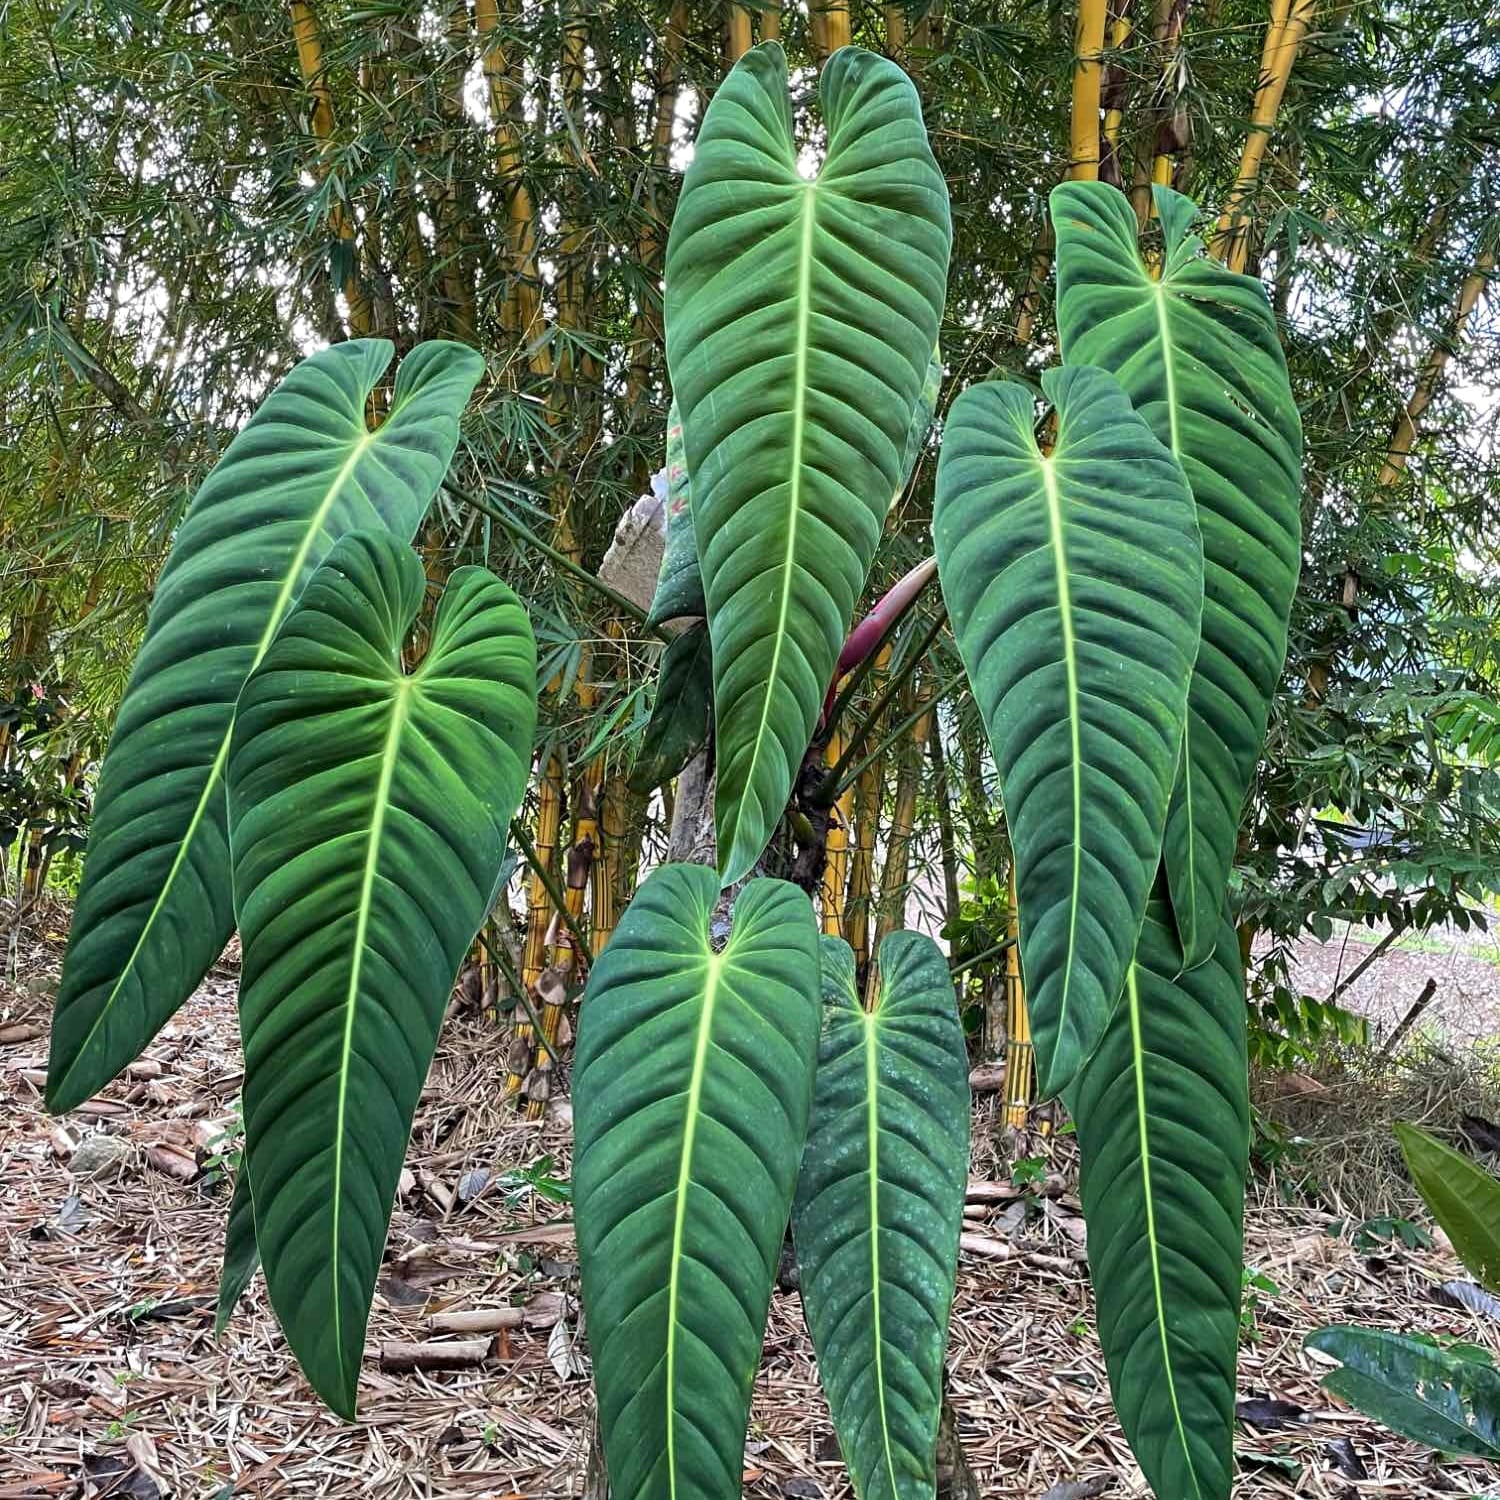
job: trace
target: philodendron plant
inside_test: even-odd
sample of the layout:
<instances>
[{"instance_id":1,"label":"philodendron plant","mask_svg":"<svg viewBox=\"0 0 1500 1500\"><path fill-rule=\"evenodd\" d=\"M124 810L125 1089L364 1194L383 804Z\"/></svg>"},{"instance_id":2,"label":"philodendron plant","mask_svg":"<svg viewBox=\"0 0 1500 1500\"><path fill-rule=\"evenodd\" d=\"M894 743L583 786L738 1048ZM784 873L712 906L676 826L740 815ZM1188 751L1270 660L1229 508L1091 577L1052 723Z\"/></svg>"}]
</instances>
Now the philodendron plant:
<instances>
[{"instance_id":1,"label":"philodendron plant","mask_svg":"<svg viewBox=\"0 0 1500 1500\"><path fill-rule=\"evenodd\" d=\"M668 241L665 304L675 414L669 479L674 536L655 613L704 617L669 650L643 781L658 782L711 732L718 866L668 865L647 878L594 967L582 1003L574 1075L574 1206L605 1456L616 1500L725 1500L738 1494L751 1392L782 1241L790 1220L808 1326L855 1493L890 1500L930 1496L968 1156L969 1101L963 1040L944 956L930 937L892 932L865 976L839 938L820 938L807 889L761 872L817 731L890 506L928 432L950 241L949 204L911 83L893 63L851 47L833 56L820 79L827 151L816 177L801 172L783 53L767 43L742 58L708 107ZM1187 199L1161 192L1159 272L1142 259L1130 205L1110 187L1071 183L1053 193L1062 366L1042 376L1048 421L1027 387L983 382L952 403L938 470L932 535L948 613L994 752L1016 864L1021 942L1041 1079L1075 1114L1102 1342L1121 1421L1158 1496L1222 1500L1229 1491L1248 1106L1241 959L1224 900L1238 821L1282 659L1298 556L1299 423L1263 290L1205 258ZM67 1110L123 1068L190 993L238 925L247 1146L230 1213L221 1323L259 1260L292 1351L323 1398L351 1416L369 1306L412 1116L456 968L498 893L508 824L523 795L536 721L535 652L523 608L502 582L474 567L451 577L418 662L402 665L426 580L408 544L448 466L480 357L450 344L422 344L402 364L384 421L364 419L391 347L362 340L309 357L272 393L202 486L176 539L100 779L95 823L54 1022L48 1104Z\"/></svg>"}]
</instances>

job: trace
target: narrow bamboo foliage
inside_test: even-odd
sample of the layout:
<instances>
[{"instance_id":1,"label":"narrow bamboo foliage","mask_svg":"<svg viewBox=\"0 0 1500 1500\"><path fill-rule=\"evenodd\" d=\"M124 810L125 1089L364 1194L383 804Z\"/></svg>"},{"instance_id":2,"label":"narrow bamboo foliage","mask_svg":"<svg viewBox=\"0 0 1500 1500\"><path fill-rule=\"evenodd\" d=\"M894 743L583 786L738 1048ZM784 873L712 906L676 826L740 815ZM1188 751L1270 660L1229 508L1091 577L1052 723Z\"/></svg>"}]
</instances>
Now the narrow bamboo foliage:
<instances>
[{"instance_id":1,"label":"narrow bamboo foliage","mask_svg":"<svg viewBox=\"0 0 1500 1500\"><path fill-rule=\"evenodd\" d=\"M1070 158L1069 177L1074 180L1098 180L1100 158L1100 107L1103 51L1107 16L1107 0L1079 0L1075 38L1075 53L1070 130Z\"/></svg>"},{"instance_id":2,"label":"narrow bamboo foliage","mask_svg":"<svg viewBox=\"0 0 1500 1500\"><path fill-rule=\"evenodd\" d=\"M1235 272L1244 271L1250 243L1251 209L1265 153L1299 48L1316 8L1316 0L1274 0L1249 127L1235 184L1221 214L1210 253Z\"/></svg>"}]
</instances>

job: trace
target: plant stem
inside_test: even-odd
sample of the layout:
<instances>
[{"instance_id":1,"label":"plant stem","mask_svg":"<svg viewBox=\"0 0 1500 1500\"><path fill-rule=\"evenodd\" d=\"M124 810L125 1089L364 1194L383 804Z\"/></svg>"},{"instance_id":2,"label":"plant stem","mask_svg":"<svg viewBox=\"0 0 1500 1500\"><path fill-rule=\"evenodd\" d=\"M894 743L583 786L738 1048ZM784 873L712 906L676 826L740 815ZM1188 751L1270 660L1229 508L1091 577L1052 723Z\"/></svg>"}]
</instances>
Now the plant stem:
<instances>
[{"instance_id":1,"label":"plant stem","mask_svg":"<svg viewBox=\"0 0 1500 1500\"><path fill-rule=\"evenodd\" d=\"M880 715L903 687L947 623L947 607L940 607L936 617L915 649L908 656L901 669L893 675L872 706L863 722L847 740L839 760L832 768L822 790L828 795L830 803L838 788L847 779L842 775L854 754L863 744ZM904 727L909 727L915 718L904 721Z\"/></svg>"}]
</instances>

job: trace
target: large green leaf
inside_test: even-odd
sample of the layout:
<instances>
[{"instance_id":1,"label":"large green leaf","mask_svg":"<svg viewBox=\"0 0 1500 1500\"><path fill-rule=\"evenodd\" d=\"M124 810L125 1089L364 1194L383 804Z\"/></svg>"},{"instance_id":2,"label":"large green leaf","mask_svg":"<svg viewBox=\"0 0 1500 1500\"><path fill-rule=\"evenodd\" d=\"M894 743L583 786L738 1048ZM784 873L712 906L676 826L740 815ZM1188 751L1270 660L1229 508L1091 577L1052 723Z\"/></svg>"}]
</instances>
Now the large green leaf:
<instances>
[{"instance_id":1,"label":"large green leaf","mask_svg":"<svg viewBox=\"0 0 1500 1500\"><path fill-rule=\"evenodd\" d=\"M676 618L704 616L706 608L690 501L690 489L680 416L675 400L669 410L666 443L665 484L666 536L657 585L646 622L651 627Z\"/></svg>"},{"instance_id":2,"label":"large green leaf","mask_svg":"<svg viewBox=\"0 0 1500 1500\"><path fill-rule=\"evenodd\" d=\"M1500 1293L1500 1182L1473 1161L1416 1127L1403 1122L1394 1127L1412 1177L1428 1207L1449 1238L1465 1267L1490 1290Z\"/></svg>"},{"instance_id":3,"label":"large green leaf","mask_svg":"<svg viewBox=\"0 0 1500 1500\"><path fill-rule=\"evenodd\" d=\"M1286 652L1288 618L1300 564L1301 427L1271 309L1258 280L1228 271L1202 254L1202 242L1189 232L1195 206L1178 193L1157 190L1165 252L1158 280L1139 259L1136 218L1124 195L1104 184L1066 183L1053 190L1051 202L1057 241L1057 318L1064 360L1101 366L1117 376L1137 410L1183 465L1197 505L1204 549L1203 635L1190 695L1188 734L1166 829L1165 857L1176 924L1188 967L1207 959L1216 939L1221 901L1233 860L1242 805L1262 746L1269 706Z\"/></svg>"},{"instance_id":4,"label":"large green leaf","mask_svg":"<svg viewBox=\"0 0 1500 1500\"><path fill-rule=\"evenodd\" d=\"M631 788L642 793L650 792L675 776L708 739L712 696L711 646L707 629L700 621L670 641L661 659L655 699L630 778Z\"/></svg>"},{"instance_id":5,"label":"large green leaf","mask_svg":"<svg viewBox=\"0 0 1500 1500\"><path fill-rule=\"evenodd\" d=\"M852 950L838 937L821 939L824 1015L812 1119L792 1213L805 1313L846 1463L862 1500L898 1500L933 1495L944 1360L968 1170L970 1103L965 1045L946 959L931 938L911 932L894 932L879 949L879 993L869 1013L860 1006Z\"/></svg>"},{"instance_id":6,"label":"large green leaf","mask_svg":"<svg viewBox=\"0 0 1500 1500\"><path fill-rule=\"evenodd\" d=\"M497 894L509 824L524 791L535 728L535 647L525 613L512 591L482 568L455 571L437 610L427 654L410 674L402 672L401 646L422 602L426 579L417 555L389 533L357 532L342 538L307 587L240 695L228 768L228 801L236 899L243 946L240 1016L245 1055L246 1168L253 1191L256 1233L272 1302L294 1352L318 1392L340 1413L352 1414L366 1321L410 1125L457 968Z\"/></svg>"},{"instance_id":7,"label":"large green leaf","mask_svg":"<svg viewBox=\"0 0 1500 1500\"><path fill-rule=\"evenodd\" d=\"M241 1165L235 1176L226 1230L224 1257L218 1294L214 1329L216 1337L222 1335L232 1317L238 1303L260 1265L260 1257L255 1235L254 1212L248 1174Z\"/></svg>"},{"instance_id":8,"label":"large green leaf","mask_svg":"<svg viewBox=\"0 0 1500 1500\"><path fill-rule=\"evenodd\" d=\"M1117 1413L1156 1496L1185 1500L1228 1500L1233 1474L1233 1430L1243 1248L1243 1198L1250 1140L1246 1019L1237 935L1225 919L1211 961L1177 978L1180 956L1164 893L1149 907L1121 1006L1069 1097L1081 1152L1081 1188L1100 1333Z\"/></svg>"},{"instance_id":9,"label":"large green leaf","mask_svg":"<svg viewBox=\"0 0 1500 1500\"><path fill-rule=\"evenodd\" d=\"M1116 382L1099 370L1079 367L1047 371L1041 385L1057 411L1056 442L1049 457L1037 446L1033 395L1019 384L987 383L969 388L950 408L937 477L933 532L942 586L961 654L993 747L1016 860L1021 957L1028 989L1041 1088L1046 1095L1065 1087L1097 1045L1122 990L1157 865L1180 741L1201 610L1201 550L1190 496L1178 465L1136 414Z\"/></svg>"},{"instance_id":10,"label":"large green leaf","mask_svg":"<svg viewBox=\"0 0 1500 1500\"><path fill-rule=\"evenodd\" d=\"M236 696L252 665L262 657L282 616L339 535L354 527L385 526L404 539L412 537L445 473L457 440L459 417L484 364L476 352L448 342L419 345L400 366L388 418L375 432L366 427L365 404L394 352L385 340L359 340L326 349L300 363L263 403L200 488L181 526L155 594L146 632L101 770L84 873L57 999L48 1072L47 1105L56 1112L74 1108L132 1060L191 993L222 949L234 924L222 781Z\"/></svg>"},{"instance_id":11,"label":"large green leaf","mask_svg":"<svg viewBox=\"0 0 1500 1500\"><path fill-rule=\"evenodd\" d=\"M1500 1459L1500 1373L1482 1351L1473 1348L1443 1349L1425 1339L1380 1329L1337 1325L1320 1329L1306 1338L1305 1347L1341 1361L1342 1367L1324 1376L1322 1386L1399 1434L1443 1452Z\"/></svg>"},{"instance_id":12,"label":"large green leaf","mask_svg":"<svg viewBox=\"0 0 1500 1500\"><path fill-rule=\"evenodd\" d=\"M915 88L895 64L854 47L839 50L824 69L819 85L829 146L816 179L800 174L782 49L769 42L748 52L713 94L670 230L665 277L666 342L673 389L682 415L691 500L713 645L717 758L716 824L720 866L727 884L751 869L784 811L902 473L904 447L927 375L942 310L951 234L946 187L928 145Z\"/></svg>"},{"instance_id":13,"label":"large green leaf","mask_svg":"<svg viewBox=\"0 0 1500 1500\"><path fill-rule=\"evenodd\" d=\"M808 1124L818 1035L818 939L810 901L797 887L778 881L755 879L740 893L727 942L713 924L719 882L706 867L668 864L645 881L591 975L582 1005L573 1080L576 1140L573 1182L583 1288L605 1453L614 1500L737 1500L752 1387L771 1291Z\"/></svg>"}]
</instances>

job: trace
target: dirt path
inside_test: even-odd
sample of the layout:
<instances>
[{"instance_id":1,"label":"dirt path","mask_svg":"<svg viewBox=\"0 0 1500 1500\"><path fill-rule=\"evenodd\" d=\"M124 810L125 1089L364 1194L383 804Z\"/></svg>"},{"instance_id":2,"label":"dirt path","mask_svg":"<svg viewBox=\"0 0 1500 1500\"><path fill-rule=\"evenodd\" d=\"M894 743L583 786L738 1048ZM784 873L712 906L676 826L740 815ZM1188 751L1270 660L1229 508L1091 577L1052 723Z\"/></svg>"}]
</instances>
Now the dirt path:
<instances>
[{"instance_id":1,"label":"dirt path","mask_svg":"<svg viewBox=\"0 0 1500 1500\"><path fill-rule=\"evenodd\" d=\"M1370 1018L1379 1036L1388 1035L1401 1021L1431 978L1437 990L1416 1024L1447 1046L1461 1048L1500 1040L1500 933L1485 934L1447 929L1398 937L1340 997L1340 1003ZM1304 937L1293 946L1291 973L1305 993L1324 1000L1369 957L1386 932L1362 927L1338 931L1326 942Z\"/></svg>"},{"instance_id":2,"label":"dirt path","mask_svg":"<svg viewBox=\"0 0 1500 1500\"><path fill-rule=\"evenodd\" d=\"M503 1178L507 1167L540 1163L565 1176L571 1139L567 1111L528 1127L494 1099L505 1039L473 1022L449 1026L423 1103L372 1320L359 1421L346 1425L320 1408L291 1362L257 1283L222 1342L211 1335L226 1193L192 1174L232 1108L240 1082L231 974L214 977L148 1051L146 1068L59 1124L41 1111L38 1083L45 1056L46 978L58 959L56 943L37 952L25 985L0 990L0 1132L0 1499L61 1496L209 1497L566 1497L581 1489L590 1404L587 1378L571 1371L564 1346L577 1328L569 1211ZM962 1439L988 1498L1034 1500L1063 1480L1100 1479L1099 1497L1142 1497L1143 1486L1110 1409L1084 1270L1078 1259L1076 1201L1067 1191L1029 1206L974 1204L969 1228L1003 1248L1003 1258L963 1254L949 1368ZM1260 1295L1242 1362L1241 1396L1273 1396L1307 1408L1306 1420L1279 1431L1241 1430L1239 1500L1297 1496L1400 1500L1479 1495L1495 1476L1477 1461L1444 1464L1323 1397L1300 1342L1310 1328L1335 1319L1418 1327L1500 1347L1500 1329L1433 1303L1429 1289L1458 1268L1437 1252L1366 1260L1311 1211L1260 1207L1250 1214L1248 1259L1276 1288ZM775 1295L744 1477L748 1500L846 1500L849 1495L794 1293ZM538 1325L501 1337L484 1368L450 1375L384 1375L375 1358L383 1341L427 1337L432 1313L529 1302L536 1325L561 1312L563 1331ZM70 1172L70 1146L94 1132L122 1143L118 1176L85 1182ZM987 1104L975 1118L974 1177L1009 1183ZM1330 1457L1329 1442L1347 1439L1370 1477L1353 1490ZM475 1200L458 1203L458 1187L476 1168L496 1174ZM1070 1142L1060 1141L1052 1165L1068 1171Z\"/></svg>"}]
</instances>

